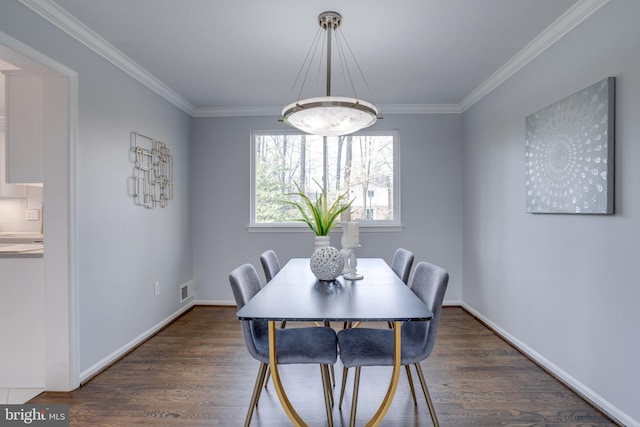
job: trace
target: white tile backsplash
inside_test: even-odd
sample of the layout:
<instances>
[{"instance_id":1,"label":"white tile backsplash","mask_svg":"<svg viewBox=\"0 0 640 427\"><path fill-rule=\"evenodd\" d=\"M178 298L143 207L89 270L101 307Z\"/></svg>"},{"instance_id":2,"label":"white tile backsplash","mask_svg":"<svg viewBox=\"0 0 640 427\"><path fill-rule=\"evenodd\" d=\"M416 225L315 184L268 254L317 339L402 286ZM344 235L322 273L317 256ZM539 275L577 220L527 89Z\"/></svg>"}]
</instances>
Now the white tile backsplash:
<instances>
[{"instance_id":1,"label":"white tile backsplash","mask_svg":"<svg viewBox=\"0 0 640 427\"><path fill-rule=\"evenodd\" d=\"M23 200L19 199L7 199L5 200L0 200L0 231L4 232L8 231L10 232L21 231L22 224L21 215Z\"/></svg>"},{"instance_id":2,"label":"white tile backsplash","mask_svg":"<svg viewBox=\"0 0 640 427\"><path fill-rule=\"evenodd\" d=\"M27 199L0 199L0 232L40 232L42 227L42 188L38 187L27 187ZM40 210L39 220L34 221L25 219L26 213L26 209L36 209Z\"/></svg>"}]
</instances>

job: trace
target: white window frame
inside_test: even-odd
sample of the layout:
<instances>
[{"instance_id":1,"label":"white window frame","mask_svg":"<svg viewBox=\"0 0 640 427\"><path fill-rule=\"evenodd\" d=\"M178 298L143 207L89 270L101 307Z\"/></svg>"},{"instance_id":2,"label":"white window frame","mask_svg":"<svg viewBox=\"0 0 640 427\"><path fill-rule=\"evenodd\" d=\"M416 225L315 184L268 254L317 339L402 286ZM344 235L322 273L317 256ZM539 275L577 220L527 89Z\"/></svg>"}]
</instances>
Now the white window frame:
<instances>
[{"instance_id":1,"label":"white window frame","mask_svg":"<svg viewBox=\"0 0 640 427\"><path fill-rule=\"evenodd\" d=\"M394 220L358 220L361 231L401 231L403 228L401 219L400 141L399 130L367 130L354 133L353 136L391 136L393 140L393 196ZM247 229L251 232L287 231L292 232L309 231L309 227L301 222L271 223L256 223L256 136L263 135L300 135L302 132L291 130L275 130L273 131L252 131L250 137L250 220ZM339 224L332 232L341 230Z\"/></svg>"}]
</instances>

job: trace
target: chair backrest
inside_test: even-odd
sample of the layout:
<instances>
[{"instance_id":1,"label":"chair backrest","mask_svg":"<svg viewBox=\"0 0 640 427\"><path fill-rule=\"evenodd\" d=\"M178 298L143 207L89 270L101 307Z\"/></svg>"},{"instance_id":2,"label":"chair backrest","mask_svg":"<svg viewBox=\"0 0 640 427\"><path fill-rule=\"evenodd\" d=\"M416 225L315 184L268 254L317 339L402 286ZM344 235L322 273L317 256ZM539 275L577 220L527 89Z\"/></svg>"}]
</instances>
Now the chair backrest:
<instances>
[{"instance_id":1,"label":"chair backrest","mask_svg":"<svg viewBox=\"0 0 640 427\"><path fill-rule=\"evenodd\" d=\"M423 359L429 356L435 344L441 311L444 297L449 279L449 275L447 271L442 268L427 262L419 262L416 266L411 277L409 285L411 290L423 301L433 314L432 319L426 322L405 322L402 329L403 335L403 346L404 348L405 338L410 341L415 349L417 349Z\"/></svg>"},{"instance_id":2,"label":"chair backrest","mask_svg":"<svg viewBox=\"0 0 640 427\"><path fill-rule=\"evenodd\" d=\"M271 281L272 278L279 272L281 267L276 253L272 250L267 250L260 255L260 259L264 272L267 282Z\"/></svg>"},{"instance_id":3,"label":"chair backrest","mask_svg":"<svg viewBox=\"0 0 640 427\"><path fill-rule=\"evenodd\" d=\"M261 286L259 277L253 265L249 264L243 264L232 271L229 275L229 279L238 310L242 308L248 301L260 291ZM248 351L253 357L262 362L268 363L268 355L265 361L265 353L263 347L268 344L268 329L267 322L262 320L255 320L251 321L241 321L242 325L243 334ZM264 351L258 351L259 346Z\"/></svg>"},{"instance_id":4,"label":"chair backrest","mask_svg":"<svg viewBox=\"0 0 640 427\"><path fill-rule=\"evenodd\" d=\"M391 268L402 281L407 285L410 275L411 269L414 259L414 254L408 250L402 248L398 248L395 252L391 264Z\"/></svg>"}]
</instances>

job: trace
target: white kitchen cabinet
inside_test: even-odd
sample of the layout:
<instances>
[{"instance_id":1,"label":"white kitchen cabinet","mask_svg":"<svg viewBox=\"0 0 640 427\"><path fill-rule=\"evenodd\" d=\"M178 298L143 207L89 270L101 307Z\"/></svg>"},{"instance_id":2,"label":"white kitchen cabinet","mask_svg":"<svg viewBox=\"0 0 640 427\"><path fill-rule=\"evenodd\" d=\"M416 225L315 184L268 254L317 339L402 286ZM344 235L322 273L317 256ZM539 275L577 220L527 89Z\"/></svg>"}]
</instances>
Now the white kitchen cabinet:
<instances>
[{"instance_id":1,"label":"white kitchen cabinet","mask_svg":"<svg viewBox=\"0 0 640 427\"><path fill-rule=\"evenodd\" d=\"M10 184L6 182L6 171L5 166L6 162L5 149L5 134L2 132L0 132L0 199L5 198L26 198L26 186L18 184Z\"/></svg>"},{"instance_id":2,"label":"white kitchen cabinet","mask_svg":"<svg viewBox=\"0 0 640 427\"><path fill-rule=\"evenodd\" d=\"M45 307L44 262L43 258L0 258L0 342L3 343L0 353L0 388L45 388Z\"/></svg>"},{"instance_id":3,"label":"white kitchen cabinet","mask_svg":"<svg viewBox=\"0 0 640 427\"><path fill-rule=\"evenodd\" d=\"M44 82L42 77L25 74L20 71L5 71L5 122L6 144L6 180L10 183L43 183L44 119Z\"/></svg>"}]
</instances>

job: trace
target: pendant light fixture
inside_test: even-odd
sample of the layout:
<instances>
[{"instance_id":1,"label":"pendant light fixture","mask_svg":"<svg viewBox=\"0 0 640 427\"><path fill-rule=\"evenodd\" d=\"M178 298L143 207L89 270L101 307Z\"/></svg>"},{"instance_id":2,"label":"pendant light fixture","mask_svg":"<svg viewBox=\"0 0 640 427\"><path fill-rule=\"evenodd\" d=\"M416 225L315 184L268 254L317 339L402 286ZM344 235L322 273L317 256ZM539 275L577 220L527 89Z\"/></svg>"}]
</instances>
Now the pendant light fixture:
<instances>
[{"instance_id":1,"label":"pendant light fixture","mask_svg":"<svg viewBox=\"0 0 640 427\"><path fill-rule=\"evenodd\" d=\"M357 98L346 59L345 45L350 49L340 32L336 31L340 26L342 18L340 14L335 12L324 12L318 16L320 31L326 31L326 96L299 99L283 108L282 113L282 120L289 125L309 134L324 136L339 136L351 134L374 124L379 116L378 108L373 104ZM335 33L342 69L349 78L354 97L332 96L331 92L332 60L332 33ZM298 76L297 83L304 71L304 76L299 93L299 98L302 93L313 58L308 54ZM309 53L316 51L320 38L318 34ZM366 82L358 65L362 79Z\"/></svg>"}]
</instances>

